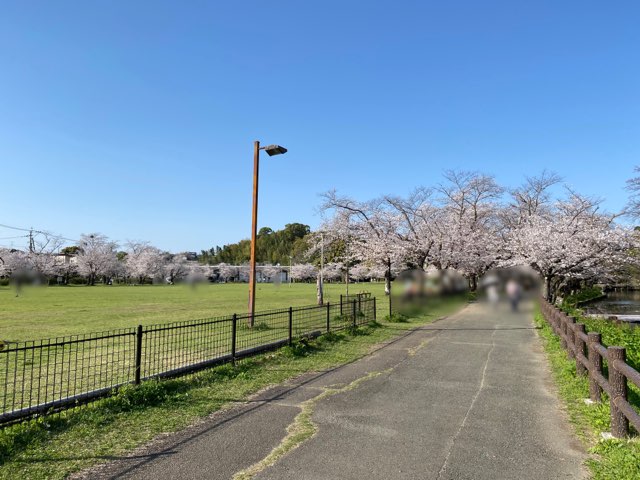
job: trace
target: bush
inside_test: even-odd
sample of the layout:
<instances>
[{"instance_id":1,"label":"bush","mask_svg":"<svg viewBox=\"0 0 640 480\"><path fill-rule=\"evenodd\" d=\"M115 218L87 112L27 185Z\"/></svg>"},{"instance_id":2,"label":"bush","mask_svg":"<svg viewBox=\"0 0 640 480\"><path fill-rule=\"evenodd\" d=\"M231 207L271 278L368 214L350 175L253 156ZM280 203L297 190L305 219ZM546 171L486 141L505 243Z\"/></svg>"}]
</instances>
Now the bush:
<instances>
[{"instance_id":1,"label":"bush","mask_svg":"<svg viewBox=\"0 0 640 480\"><path fill-rule=\"evenodd\" d=\"M409 321L409 317L401 313L395 312L390 315L391 316L387 315L385 318L386 321L393 323L406 323Z\"/></svg>"},{"instance_id":2,"label":"bush","mask_svg":"<svg viewBox=\"0 0 640 480\"><path fill-rule=\"evenodd\" d=\"M293 340L291 344L286 346L282 348L282 354L287 357L302 357L308 355L317 349L316 345L311 339L304 337Z\"/></svg>"}]
</instances>

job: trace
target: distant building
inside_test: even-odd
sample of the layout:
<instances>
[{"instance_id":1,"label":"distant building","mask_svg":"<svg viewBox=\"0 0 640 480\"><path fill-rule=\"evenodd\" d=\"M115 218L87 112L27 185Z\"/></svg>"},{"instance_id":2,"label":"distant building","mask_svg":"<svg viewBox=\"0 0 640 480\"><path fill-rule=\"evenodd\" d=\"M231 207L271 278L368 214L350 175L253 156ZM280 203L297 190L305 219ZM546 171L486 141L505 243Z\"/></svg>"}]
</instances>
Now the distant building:
<instances>
[{"instance_id":1,"label":"distant building","mask_svg":"<svg viewBox=\"0 0 640 480\"><path fill-rule=\"evenodd\" d=\"M75 254L62 253L58 253L53 255L54 259L54 263L57 265L73 265L77 264L77 255Z\"/></svg>"}]
</instances>

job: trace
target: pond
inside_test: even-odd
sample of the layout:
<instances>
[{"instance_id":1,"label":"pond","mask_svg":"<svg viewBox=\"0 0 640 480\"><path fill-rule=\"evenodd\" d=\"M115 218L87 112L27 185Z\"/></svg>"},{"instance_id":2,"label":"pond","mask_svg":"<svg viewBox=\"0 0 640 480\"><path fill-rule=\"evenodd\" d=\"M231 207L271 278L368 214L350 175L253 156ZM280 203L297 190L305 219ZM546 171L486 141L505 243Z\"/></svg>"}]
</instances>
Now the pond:
<instances>
[{"instance_id":1,"label":"pond","mask_svg":"<svg viewBox=\"0 0 640 480\"><path fill-rule=\"evenodd\" d=\"M623 291L619 292L609 292L606 298L585 304L581 308L587 315L600 316L616 316L621 320L633 323L640 323L640 291Z\"/></svg>"}]
</instances>

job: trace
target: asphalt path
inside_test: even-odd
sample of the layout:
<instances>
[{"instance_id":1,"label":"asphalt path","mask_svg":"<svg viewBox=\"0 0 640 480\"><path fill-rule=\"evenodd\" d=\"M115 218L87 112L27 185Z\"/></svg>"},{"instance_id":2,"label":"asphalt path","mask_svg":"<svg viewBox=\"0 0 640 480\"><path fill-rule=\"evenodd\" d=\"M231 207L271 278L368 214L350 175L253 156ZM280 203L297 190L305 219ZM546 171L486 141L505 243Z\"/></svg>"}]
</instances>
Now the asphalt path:
<instances>
[{"instance_id":1,"label":"asphalt path","mask_svg":"<svg viewBox=\"0 0 640 480\"><path fill-rule=\"evenodd\" d=\"M532 306L525 306L520 314L473 303L457 314L412 331L382 345L363 359L329 371L308 374L261 392L246 403L218 413L190 428L156 441L128 456L82 473L85 478L134 479L229 479L243 472L257 479L536 479L586 478L583 449L573 434L553 388L548 366L532 321ZM310 414L316 432L283 455L268 457L281 446L303 408Z\"/></svg>"}]
</instances>

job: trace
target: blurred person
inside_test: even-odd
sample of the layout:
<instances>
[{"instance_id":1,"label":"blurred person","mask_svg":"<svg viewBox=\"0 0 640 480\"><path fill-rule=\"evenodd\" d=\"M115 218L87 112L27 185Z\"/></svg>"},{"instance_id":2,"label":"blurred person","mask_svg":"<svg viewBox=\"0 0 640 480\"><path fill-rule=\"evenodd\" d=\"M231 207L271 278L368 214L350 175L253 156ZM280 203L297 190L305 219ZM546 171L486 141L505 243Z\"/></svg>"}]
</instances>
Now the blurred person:
<instances>
[{"instance_id":1,"label":"blurred person","mask_svg":"<svg viewBox=\"0 0 640 480\"><path fill-rule=\"evenodd\" d=\"M499 300L499 284L500 282L498 278L495 274L489 274L483 278L482 282L482 286L485 290L487 297L488 301L492 306L496 306Z\"/></svg>"},{"instance_id":2,"label":"blurred person","mask_svg":"<svg viewBox=\"0 0 640 480\"><path fill-rule=\"evenodd\" d=\"M518 311L518 305L520 301L521 297L521 287L519 283L514 279L510 279L506 285L506 290L508 298L510 302L512 311L514 312Z\"/></svg>"}]
</instances>

